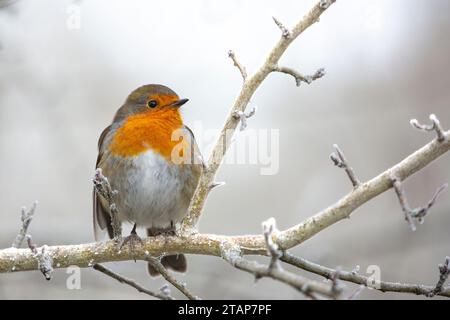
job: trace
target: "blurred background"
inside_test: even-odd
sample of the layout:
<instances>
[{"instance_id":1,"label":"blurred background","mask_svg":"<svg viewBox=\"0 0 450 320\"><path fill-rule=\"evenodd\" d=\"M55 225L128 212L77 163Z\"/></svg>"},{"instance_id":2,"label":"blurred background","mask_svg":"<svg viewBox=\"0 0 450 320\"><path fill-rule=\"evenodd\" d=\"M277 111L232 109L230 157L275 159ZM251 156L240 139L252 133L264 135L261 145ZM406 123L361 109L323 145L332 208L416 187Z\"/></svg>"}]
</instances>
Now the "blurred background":
<instances>
[{"instance_id":1,"label":"blurred background","mask_svg":"<svg viewBox=\"0 0 450 320\"><path fill-rule=\"evenodd\" d=\"M280 36L280 31L271 20L273 15L290 27L316 2L312 0L256 1L136 1L40 1L0 1L0 87L0 247L9 247L20 226L20 207L39 199L38 209L29 231L38 245L75 244L93 241L91 197L97 139L129 92L142 84L163 83L191 101L184 108L185 121L194 128L206 157L214 138L203 134L220 128L241 86L241 77L226 54L231 48L250 73L257 69ZM339 143L362 181L372 178L434 138L409 127L411 117L427 123L429 113L436 113L445 127L450 128L450 2L446 0L348 0L337 2L287 50L279 63L309 74L324 66L328 75L310 85L302 84L298 89L291 77L281 74L271 74L253 97L250 107L258 105L258 114L249 120L248 130L279 130L278 170L274 175L261 175L262 164L224 164L217 179L228 183L210 194L200 225L201 232L232 235L261 232L261 221L274 216L280 229L288 228L333 203L350 191L350 184L344 172L333 166L329 158L333 143ZM381 267L381 280L420 283L434 285L438 277L438 266L450 252L450 193L444 193L423 225L415 232L410 232L393 191L380 196L358 209L350 219L334 225L293 250L298 255L327 266L352 270L358 264L363 275L371 264ZM65 285L68 275L64 269L55 271L52 281L47 282L39 272L0 273L0 299L145 299L149 298L91 269L82 269L81 290L68 290ZM252 276L234 269L218 258L201 256L188 256L189 272L180 277L197 295L212 299L301 299L301 294L268 278L255 283ZM412 206L425 205L438 186L450 180L450 155L445 155L404 183ZM162 279L149 279L144 262L109 263L114 269L150 288L157 289L165 283ZM412 295L383 293L365 289L358 299L417 299ZM247 138L246 134L236 132L236 144ZM348 295L356 286L347 285Z\"/></svg>"}]
</instances>

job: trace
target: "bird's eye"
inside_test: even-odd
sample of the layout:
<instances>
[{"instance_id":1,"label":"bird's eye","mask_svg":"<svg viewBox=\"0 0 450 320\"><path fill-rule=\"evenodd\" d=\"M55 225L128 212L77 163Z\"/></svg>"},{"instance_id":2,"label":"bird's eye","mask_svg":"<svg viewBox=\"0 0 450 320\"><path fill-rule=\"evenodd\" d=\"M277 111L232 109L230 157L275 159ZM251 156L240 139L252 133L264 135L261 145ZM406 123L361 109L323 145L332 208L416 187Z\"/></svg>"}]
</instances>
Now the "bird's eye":
<instances>
[{"instance_id":1,"label":"bird's eye","mask_svg":"<svg viewBox=\"0 0 450 320\"><path fill-rule=\"evenodd\" d=\"M155 100L151 100L149 101L148 101L147 105L149 106L147 107L154 108L157 106L157 101Z\"/></svg>"}]
</instances>

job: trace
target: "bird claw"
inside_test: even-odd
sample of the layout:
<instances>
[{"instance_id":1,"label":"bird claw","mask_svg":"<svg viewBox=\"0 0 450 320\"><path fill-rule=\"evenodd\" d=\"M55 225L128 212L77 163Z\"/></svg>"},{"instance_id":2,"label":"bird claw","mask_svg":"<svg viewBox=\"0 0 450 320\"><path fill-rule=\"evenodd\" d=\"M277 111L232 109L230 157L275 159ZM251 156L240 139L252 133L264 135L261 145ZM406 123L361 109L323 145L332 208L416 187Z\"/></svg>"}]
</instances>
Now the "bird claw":
<instances>
[{"instance_id":1,"label":"bird claw","mask_svg":"<svg viewBox=\"0 0 450 320\"><path fill-rule=\"evenodd\" d=\"M135 247L136 247L136 243L139 243L139 245L142 245L143 243L142 239L136 234L138 233L132 233L128 236L123 238L119 248L122 249L122 247L126 245L127 244L129 244L131 250L134 251Z\"/></svg>"}]
</instances>

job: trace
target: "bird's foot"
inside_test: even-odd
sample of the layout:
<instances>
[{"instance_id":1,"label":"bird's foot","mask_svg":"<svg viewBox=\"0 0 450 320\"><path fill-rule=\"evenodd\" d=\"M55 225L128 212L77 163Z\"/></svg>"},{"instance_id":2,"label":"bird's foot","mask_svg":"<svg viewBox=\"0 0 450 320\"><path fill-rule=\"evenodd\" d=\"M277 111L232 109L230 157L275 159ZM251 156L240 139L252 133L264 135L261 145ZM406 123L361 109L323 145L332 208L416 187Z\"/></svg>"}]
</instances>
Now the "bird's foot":
<instances>
[{"instance_id":1,"label":"bird's foot","mask_svg":"<svg viewBox=\"0 0 450 320\"><path fill-rule=\"evenodd\" d=\"M144 244L143 243L142 239L139 237L136 231L136 224L135 224L129 236L128 236L124 238L123 239L119 247L121 250L124 245L129 244L131 252L132 250L133 252L135 248L137 243L140 245Z\"/></svg>"},{"instance_id":2,"label":"bird's foot","mask_svg":"<svg viewBox=\"0 0 450 320\"><path fill-rule=\"evenodd\" d=\"M138 233L132 233L128 236L123 238L121 243L120 245L120 249L127 244L129 244L131 250L135 250L134 249L136 246L136 244L142 245L143 243L142 239L136 234Z\"/></svg>"},{"instance_id":3,"label":"bird's foot","mask_svg":"<svg viewBox=\"0 0 450 320\"><path fill-rule=\"evenodd\" d=\"M176 231L173 229L154 229L149 232L149 236L154 236L152 237L159 236L176 236Z\"/></svg>"}]
</instances>

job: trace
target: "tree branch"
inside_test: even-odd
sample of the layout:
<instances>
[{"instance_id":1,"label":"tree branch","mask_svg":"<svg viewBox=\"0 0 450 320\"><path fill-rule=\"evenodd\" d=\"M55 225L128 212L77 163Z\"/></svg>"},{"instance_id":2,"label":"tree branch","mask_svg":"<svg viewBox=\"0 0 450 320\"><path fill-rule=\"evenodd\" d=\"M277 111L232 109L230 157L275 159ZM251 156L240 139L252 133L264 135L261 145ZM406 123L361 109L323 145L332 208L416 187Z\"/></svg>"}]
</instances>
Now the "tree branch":
<instances>
[{"instance_id":1,"label":"tree branch","mask_svg":"<svg viewBox=\"0 0 450 320\"><path fill-rule=\"evenodd\" d=\"M359 273L351 271L344 271L340 270L338 274L338 279L345 281L361 285L384 292L391 292L410 293L420 295L430 296L430 293L435 291L437 287L413 284L392 282L380 281L375 286L371 283L373 279L359 274ZM280 259L282 261L304 270L324 277L327 279L331 279L336 273L335 269L328 268L293 255L287 252L286 251ZM450 297L450 287L443 289L442 287L436 291L438 295Z\"/></svg>"},{"instance_id":2,"label":"tree branch","mask_svg":"<svg viewBox=\"0 0 450 320\"><path fill-rule=\"evenodd\" d=\"M246 129L247 125L247 120L256 114L257 108L255 107L253 107L251 111L247 113L240 111L237 112L233 115L235 119L239 119L240 121L240 131L242 131Z\"/></svg>"},{"instance_id":3,"label":"tree branch","mask_svg":"<svg viewBox=\"0 0 450 320\"><path fill-rule=\"evenodd\" d=\"M246 79L237 98L232 106L218 139L214 147L207 163L207 167L203 172L190 206L189 214L184 220L180 233L193 233L197 232L196 225L201 214L208 195L210 191L210 186L213 182L217 171L230 144L229 138L233 135L239 122L234 115L244 112L250 100L255 92L268 75L273 72L283 54L292 42L309 27L316 22L322 14L336 0L320 0L294 27L290 33L290 37L281 37L277 43L269 53L264 63L251 77Z\"/></svg>"},{"instance_id":4,"label":"tree branch","mask_svg":"<svg viewBox=\"0 0 450 320\"><path fill-rule=\"evenodd\" d=\"M448 184L445 184L438 188L432 198L426 206L416 208L412 209L410 207L400 179L393 174L391 177L392 183L402 209L405 215L405 219L409 224L412 231L416 231L416 226L413 219L418 219L419 223L423 223L425 217L429 212L435 203L438 197L448 186Z\"/></svg>"},{"instance_id":5,"label":"tree branch","mask_svg":"<svg viewBox=\"0 0 450 320\"><path fill-rule=\"evenodd\" d=\"M247 78L247 74L246 69L237 59L234 52L231 49L228 53L228 55L232 60L234 64L235 68L236 66L240 72L244 82L245 82Z\"/></svg>"},{"instance_id":6,"label":"tree branch","mask_svg":"<svg viewBox=\"0 0 450 320\"><path fill-rule=\"evenodd\" d=\"M443 130L439 120L437 118L434 114L431 114L429 118L432 123L431 125L423 125L419 123L417 119L412 119L410 122L411 125L416 128L423 131L429 131L427 132L435 131L437 135L437 139L439 142L443 142L446 138L444 134L444 130Z\"/></svg>"},{"instance_id":7,"label":"tree branch","mask_svg":"<svg viewBox=\"0 0 450 320\"><path fill-rule=\"evenodd\" d=\"M334 165L345 170L354 188L360 185L360 182L355 173L353 169L349 164L346 159L343 153L337 144L334 144L333 146L336 152L331 154L329 158L333 161Z\"/></svg>"},{"instance_id":8,"label":"tree branch","mask_svg":"<svg viewBox=\"0 0 450 320\"><path fill-rule=\"evenodd\" d=\"M285 27L279 20L274 17L272 17L276 25L278 26L282 33L282 37L285 38L289 38L291 37L291 33L288 28Z\"/></svg>"},{"instance_id":9,"label":"tree branch","mask_svg":"<svg viewBox=\"0 0 450 320\"><path fill-rule=\"evenodd\" d=\"M27 235L27 243L30 250L34 258L37 262L37 269L41 271L47 281L51 280L53 270L53 260L52 256L49 252L47 245L44 245L38 249L36 245L32 241L31 235Z\"/></svg>"},{"instance_id":10,"label":"tree branch","mask_svg":"<svg viewBox=\"0 0 450 320\"><path fill-rule=\"evenodd\" d=\"M240 248L242 254L250 254L267 255L267 250L264 235L225 236L208 234L183 234L177 237L158 236L143 240L143 245L136 248L133 253L128 250L117 250L117 245L112 241L76 245L54 246L47 247L54 260L54 265L63 268L73 265L84 267L92 266L92 264L110 261L141 260L146 260L149 254L156 256L164 254L200 254L216 256L221 256L223 243L232 244ZM363 183L341 199L336 203L302 222L288 229L277 233L275 239L280 249L285 250L298 245L339 221L348 217L356 209L375 197L392 188L391 174L393 174L403 181L442 155L450 150L450 131L444 133L446 139L442 144L435 139L397 164L371 180ZM34 270L38 269L37 262L32 253L27 249L7 248L0 251L0 273L4 272Z\"/></svg>"},{"instance_id":11,"label":"tree branch","mask_svg":"<svg viewBox=\"0 0 450 320\"><path fill-rule=\"evenodd\" d=\"M21 219L22 225L17 236L12 244L13 249L14 248L19 248L22 244L24 239L26 238L29 226L33 218L37 205L37 201L35 201L32 206L30 210L27 210L26 206L21 208Z\"/></svg>"},{"instance_id":12,"label":"tree branch","mask_svg":"<svg viewBox=\"0 0 450 320\"><path fill-rule=\"evenodd\" d=\"M444 264L439 264L438 267L440 275L439 274L439 279L435 287L429 292L428 297L432 297L436 295L442 295L446 293L444 292L450 291L450 290L444 288L444 285L448 278L450 274L450 257L447 256L445 260Z\"/></svg>"},{"instance_id":13,"label":"tree branch","mask_svg":"<svg viewBox=\"0 0 450 320\"><path fill-rule=\"evenodd\" d=\"M76 245L35 247L29 238L29 250L25 249L11 248L0 250L0 273L40 269L46 275L42 268L49 265L52 271L53 263L59 268L64 268L74 264L80 267L92 267L132 286L142 288L134 282L114 273L98 264L102 262L132 260L148 260L170 282L189 298L197 298L183 285L170 275L160 262L148 257L173 254L201 254L221 257L237 268L253 274L257 277L269 277L288 284L312 298L318 295L335 298L340 292L338 279L357 283L369 279L354 273L348 273L319 266L316 270L326 274L332 280L330 285L311 280L284 270L278 262L279 258L294 265L306 265L313 269L311 263L301 263L285 254L281 256L281 251L294 247L335 223L350 216L353 211L368 201L393 187L399 190L399 183L450 150L450 132L444 132L438 119L433 115L429 117L433 124L428 126L421 125L415 120L410 121L414 126L424 131L436 131L437 138L412 154L396 165L369 181L360 183L339 148L335 147L337 155L332 156L332 160L340 167L345 169L354 187L350 193L331 206L295 226L283 231L276 230L275 221L266 222L263 226L263 235L223 236L197 233L196 226L209 193L216 184L214 180L217 171L230 144L230 140L240 122L242 131L245 127L245 120L255 112L245 113L245 109L256 90L271 72L283 72L295 77L297 84L303 81L308 83L324 75L322 69L311 76L304 76L292 69L278 66L278 61L292 42L311 25L318 21L321 14L336 0L320 0L301 21L297 23L290 32L278 20L273 19L282 32L282 37L272 49L263 65L249 79L245 69L236 59L232 51L228 54L242 75L244 82L240 92L232 107L202 174L190 207L188 216L184 219L179 236L160 236L148 238L132 251L118 249L116 241L121 235L114 198L116 191L112 190L106 178L98 170L94 182L96 191L108 201L112 215L115 239L111 241ZM449 275L449 260L440 267L440 277L436 286L432 287L384 282L381 291L409 292L422 294L439 295L448 296L450 289L442 288ZM243 255L268 255L272 258L269 266L246 260ZM442 187L424 209L411 217L422 218L433 204L443 188Z\"/></svg>"},{"instance_id":14,"label":"tree branch","mask_svg":"<svg viewBox=\"0 0 450 320\"><path fill-rule=\"evenodd\" d=\"M323 68L318 69L313 75L304 75L291 68L287 67L283 67L275 66L273 69L274 72L278 72L283 73L290 75L295 78L296 84L297 86L301 86L301 82L306 82L304 83L310 84L314 81L321 78L325 75L325 69Z\"/></svg>"},{"instance_id":15,"label":"tree branch","mask_svg":"<svg viewBox=\"0 0 450 320\"><path fill-rule=\"evenodd\" d=\"M317 294L330 298L334 298L338 296L340 292L335 292L331 286L323 283L311 280L284 270L281 266L274 267L271 262L269 267L256 262L247 260L242 257L240 249L238 247L230 246L223 246L222 257L234 267L240 270L245 271L254 275L256 280L265 277L271 278L286 284L294 288L300 292L313 299L317 299L316 293Z\"/></svg>"},{"instance_id":16,"label":"tree branch","mask_svg":"<svg viewBox=\"0 0 450 320\"><path fill-rule=\"evenodd\" d=\"M98 271L120 282L121 283L126 284L136 289L137 291L162 300L173 300L173 297L163 292L155 292L148 289L137 283L133 280L125 277L115 272L100 264L94 264L93 269Z\"/></svg>"},{"instance_id":17,"label":"tree branch","mask_svg":"<svg viewBox=\"0 0 450 320\"><path fill-rule=\"evenodd\" d=\"M185 283L182 283L175 278L163 265L159 260L159 259L151 257L148 257L147 260L164 278L176 288L184 295L190 300L201 300L198 296L192 293L187 287Z\"/></svg>"}]
</instances>

